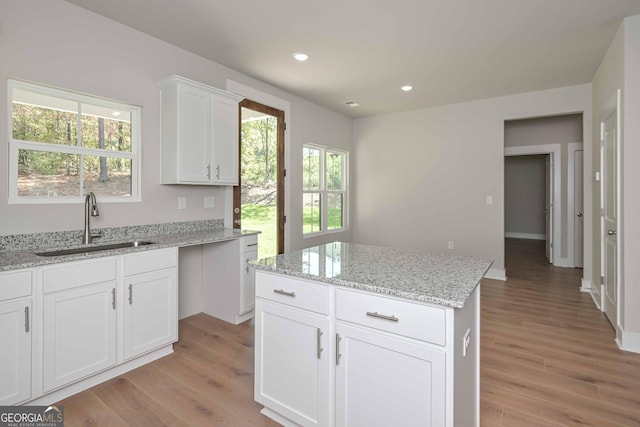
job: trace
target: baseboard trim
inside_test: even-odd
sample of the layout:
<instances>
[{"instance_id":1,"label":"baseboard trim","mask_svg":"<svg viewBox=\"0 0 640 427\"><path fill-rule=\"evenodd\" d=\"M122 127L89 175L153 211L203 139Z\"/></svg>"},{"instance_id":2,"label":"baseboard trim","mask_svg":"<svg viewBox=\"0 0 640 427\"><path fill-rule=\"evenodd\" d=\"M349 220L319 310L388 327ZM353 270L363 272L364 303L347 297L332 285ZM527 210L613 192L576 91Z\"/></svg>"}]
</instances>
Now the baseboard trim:
<instances>
[{"instance_id":1,"label":"baseboard trim","mask_svg":"<svg viewBox=\"0 0 640 427\"><path fill-rule=\"evenodd\" d=\"M616 342L618 346L621 350L627 351L635 353L640 353L640 333L628 331L618 327L620 334L620 339L616 338Z\"/></svg>"},{"instance_id":2,"label":"baseboard trim","mask_svg":"<svg viewBox=\"0 0 640 427\"><path fill-rule=\"evenodd\" d=\"M586 292L590 293L591 291L591 281L583 278L581 280L581 284L580 291L582 292Z\"/></svg>"},{"instance_id":3,"label":"baseboard trim","mask_svg":"<svg viewBox=\"0 0 640 427\"><path fill-rule=\"evenodd\" d=\"M484 277L488 279L491 279L505 281L507 280L506 273L506 269L490 268L487 272Z\"/></svg>"},{"instance_id":4,"label":"baseboard trim","mask_svg":"<svg viewBox=\"0 0 640 427\"><path fill-rule=\"evenodd\" d=\"M597 298L593 291L595 289L591 288L589 291L589 293L591 296L594 303L598 310L602 310L600 300L600 296L599 294Z\"/></svg>"},{"instance_id":5,"label":"baseboard trim","mask_svg":"<svg viewBox=\"0 0 640 427\"><path fill-rule=\"evenodd\" d=\"M574 266L572 262L567 258L561 258L563 257L559 258L557 263L554 263L554 266L561 267L569 268L573 268Z\"/></svg>"},{"instance_id":6,"label":"baseboard trim","mask_svg":"<svg viewBox=\"0 0 640 427\"><path fill-rule=\"evenodd\" d=\"M546 240L546 236L543 234L526 233L512 232L505 232L505 237L508 238L526 239L533 240Z\"/></svg>"}]
</instances>

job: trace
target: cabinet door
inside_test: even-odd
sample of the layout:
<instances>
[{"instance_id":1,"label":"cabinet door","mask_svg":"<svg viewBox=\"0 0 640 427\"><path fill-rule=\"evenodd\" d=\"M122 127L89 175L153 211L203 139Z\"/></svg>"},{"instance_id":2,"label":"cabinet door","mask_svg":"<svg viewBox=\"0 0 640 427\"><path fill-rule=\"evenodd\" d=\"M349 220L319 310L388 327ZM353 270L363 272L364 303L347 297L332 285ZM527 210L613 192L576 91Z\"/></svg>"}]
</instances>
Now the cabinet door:
<instances>
[{"instance_id":1,"label":"cabinet door","mask_svg":"<svg viewBox=\"0 0 640 427\"><path fill-rule=\"evenodd\" d=\"M254 278L255 274L254 270L249 266L248 262L257 259L257 250L253 250L251 251L247 251L241 254L240 292L239 311L240 315L247 313L254 309L255 303L255 282Z\"/></svg>"},{"instance_id":2,"label":"cabinet door","mask_svg":"<svg viewBox=\"0 0 640 427\"><path fill-rule=\"evenodd\" d=\"M338 322L336 329L339 340L337 351L336 382L336 426L362 427L379 426L445 426L445 353L410 340L375 331Z\"/></svg>"},{"instance_id":3,"label":"cabinet door","mask_svg":"<svg viewBox=\"0 0 640 427\"><path fill-rule=\"evenodd\" d=\"M256 299L256 310L255 400L277 413L302 426L327 426L329 406L328 385L330 353L328 349L329 322L327 318L300 310Z\"/></svg>"},{"instance_id":4,"label":"cabinet door","mask_svg":"<svg viewBox=\"0 0 640 427\"><path fill-rule=\"evenodd\" d=\"M30 331L31 315L31 297L0 304L0 339L3 349L0 353L0 405L11 405L29 399L31 395L31 335Z\"/></svg>"},{"instance_id":5,"label":"cabinet door","mask_svg":"<svg viewBox=\"0 0 640 427\"><path fill-rule=\"evenodd\" d=\"M211 115L210 94L206 91L196 87L180 84L179 88L178 127L178 151L179 181L186 183L192 182L199 183L210 183L211 171L211 153L210 149L211 137Z\"/></svg>"},{"instance_id":6,"label":"cabinet door","mask_svg":"<svg viewBox=\"0 0 640 427\"><path fill-rule=\"evenodd\" d=\"M125 278L124 323L124 358L127 359L177 341L177 272L175 268L171 268Z\"/></svg>"},{"instance_id":7,"label":"cabinet door","mask_svg":"<svg viewBox=\"0 0 640 427\"><path fill-rule=\"evenodd\" d=\"M212 95L212 107L213 114L212 119L213 147L213 161L211 175L211 179L212 183L222 185L238 185L239 177L239 162L238 158L239 154L239 119L238 100L227 98L221 95Z\"/></svg>"},{"instance_id":8,"label":"cabinet door","mask_svg":"<svg viewBox=\"0 0 640 427\"><path fill-rule=\"evenodd\" d=\"M102 283L45 294L43 300L43 373L44 391L49 391L112 366L116 364L116 281Z\"/></svg>"}]
</instances>

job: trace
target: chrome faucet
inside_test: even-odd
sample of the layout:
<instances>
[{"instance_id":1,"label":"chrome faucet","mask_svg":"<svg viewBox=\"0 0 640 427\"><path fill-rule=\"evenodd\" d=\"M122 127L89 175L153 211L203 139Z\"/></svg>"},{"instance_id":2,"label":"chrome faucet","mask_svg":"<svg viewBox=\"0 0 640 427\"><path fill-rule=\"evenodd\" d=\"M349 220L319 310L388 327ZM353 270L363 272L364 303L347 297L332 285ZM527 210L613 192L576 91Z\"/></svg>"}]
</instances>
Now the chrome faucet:
<instances>
[{"instance_id":1,"label":"chrome faucet","mask_svg":"<svg viewBox=\"0 0 640 427\"><path fill-rule=\"evenodd\" d=\"M85 197L85 205L84 230L82 242L84 244L88 244L92 242L95 237L101 237L101 234L92 235L90 228L90 216L99 216L99 211L97 207L97 203L95 195L93 192L89 192Z\"/></svg>"}]
</instances>

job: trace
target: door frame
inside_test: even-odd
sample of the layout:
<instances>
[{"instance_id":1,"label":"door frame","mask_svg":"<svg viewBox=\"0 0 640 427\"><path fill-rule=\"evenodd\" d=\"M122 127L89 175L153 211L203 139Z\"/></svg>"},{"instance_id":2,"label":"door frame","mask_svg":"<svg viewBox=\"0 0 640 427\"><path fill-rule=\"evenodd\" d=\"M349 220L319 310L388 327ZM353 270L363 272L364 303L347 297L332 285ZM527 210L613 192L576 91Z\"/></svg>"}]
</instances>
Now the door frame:
<instances>
[{"instance_id":1,"label":"door frame","mask_svg":"<svg viewBox=\"0 0 640 427\"><path fill-rule=\"evenodd\" d=\"M226 85L226 90L265 105L284 111L285 115L285 119L289 122L284 132L284 164L285 170L291 170L291 141L290 137L291 119L291 109L290 102L270 94L251 87L233 80L227 78ZM232 228L233 224L233 187L228 185L225 189L225 200L224 227ZM291 193L286 190L291 188L290 181L290 174L287 174L284 178L285 197L284 198L284 212L285 218L291 218ZM284 225L284 251L288 251L291 246L291 221L286 221Z\"/></svg>"},{"instance_id":2,"label":"door frame","mask_svg":"<svg viewBox=\"0 0 640 427\"><path fill-rule=\"evenodd\" d=\"M276 180L277 202L276 218L277 224L277 254L282 254L285 250L284 243L285 231L284 227L285 223L284 203L285 197L285 188L284 184L285 172L285 167L284 163L285 157L285 146L284 139L286 124L285 112L267 105L246 98L238 104L239 126L238 136L239 140L238 169L238 181L239 185L233 187L233 227L236 228L240 219L238 214L235 213L235 206L241 206L241 167L242 163L241 159L242 155L242 109L244 108L259 112L277 118L276 154L277 158Z\"/></svg>"},{"instance_id":3,"label":"door frame","mask_svg":"<svg viewBox=\"0 0 640 427\"><path fill-rule=\"evenodd\" d=\"M508 147L504 147L504 157L515 156L530 155L547 154L551 155L553 172L553 193L552 197L553 203L553 213L551 223L552 230L553 258L553 266L564 266L565 260L561 259L562 246L562 242L561 238L562 234L561 207L562 194L561 189L561 171L562 165L561 148L561 144L544 144L540 145L535 145ZM503 229L503 238L505 237Z\"/></svg>"},{"instance_id":4,"label":"door frame","mask_svg":"<svg viewBox=\"0 0 640 427\"><path fill-rule=\"evenodd\" d=\"M599 288L599 299L600 305L598 308L603 312L605 308L604 302L605 294L603 288L603 278L605 274L605 264L604 260L606 247L605 229L604 222L604 188L606 184L604 169L604 158L603 154L605 133L605 122L615 111L616 117L616 139L615 143L616 147L616 178L617 182L616 191L616 209L617 213L616 218L616 254L616 321L614 327L616 330L616 342L618 347L622 348L622 329L620 320L621 310L621 301L620 294L621 284L623 280L622 273L622 252L621 237L623 234L623 227L621 218L622 212L621 205L622 201L621 186L622 179L621 172L621 96L621 90L617 89L616 94L611 98L600 112L599 120L600 124L600 163L598 172L600 184L600 217L598 222L600 242L600 261L599 274L601 284Z\"/></svg>"},{"instance_id":5,"label":"door frame","mask_svg":"<svg viewBox=\"0 0 640 427\"><path fill-rule=\"evenodd\" d=\"M576 267L575 258L576 253L579 249L583 251L583 266L584 264L584 248L575 248L575 216L576 218L575 205L576 198L575 189L575 155L576 151L583 151L584 156L583 142L574 142L568 144L568 170L567 175L568 183L567 188L568 192L567 197L567 240L568 244L567 249L567 253L568 267ZM585 208L583 199L583 224L585 223L584 218L584 214ZM583 174L583 195L584 193L584 172ZM584 240L584 225L583 227L583 242ZM583 172L584 170L584 157L583 159Z\"/></svg>"}]
</instances>

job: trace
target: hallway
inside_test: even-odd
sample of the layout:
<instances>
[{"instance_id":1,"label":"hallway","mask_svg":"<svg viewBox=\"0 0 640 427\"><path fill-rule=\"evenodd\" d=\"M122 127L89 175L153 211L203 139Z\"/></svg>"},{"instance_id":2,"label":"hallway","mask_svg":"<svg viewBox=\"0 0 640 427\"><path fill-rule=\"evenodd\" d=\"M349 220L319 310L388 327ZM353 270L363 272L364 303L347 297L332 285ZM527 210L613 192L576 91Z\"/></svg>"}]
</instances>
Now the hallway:
<instances>
[{"instance_id":1,"label":"hallway","mask_svg":"<svg viewBox=\"0 0 640 427\"><path fill-rule=\"evenodd\" d=\"M640 426L640 355L619 350L614 342L615 333L602 312L597 310L589 294L579 292L582 269L553 267L544 257L544 241L506 239L505 261L508 278L506 282L485 279L482 283L481 350L481 410L482 426L556 426L579 425L602 426Z\"/></svg>"}]
</instances>

